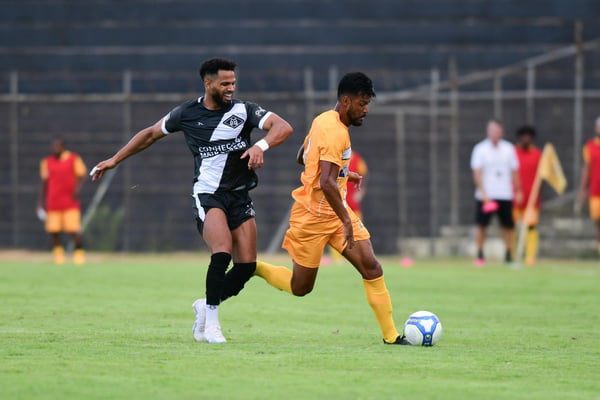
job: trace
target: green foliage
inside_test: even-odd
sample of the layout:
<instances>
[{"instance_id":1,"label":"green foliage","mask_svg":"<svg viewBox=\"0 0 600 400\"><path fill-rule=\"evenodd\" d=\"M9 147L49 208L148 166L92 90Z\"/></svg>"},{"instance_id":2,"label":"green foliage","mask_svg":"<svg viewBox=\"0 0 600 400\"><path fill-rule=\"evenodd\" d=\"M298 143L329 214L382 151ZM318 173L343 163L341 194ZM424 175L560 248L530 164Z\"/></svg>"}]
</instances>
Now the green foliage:
<instances>
[{"instance_id":1,"label":"green foliage","mask_svg":"<svg viewBox=\"0 0 600 400\"><path fill-rule=\"evenodd\" d=\"M120 229L124 218L124 207L120 207L116 210L112 210L108 205L102 205L97 208L85 231L85 236L86 246L89 250L96 251L111 252L117 250L118 246Z\"/></svg>"},{"instance_id":2,"label":"green foliage","mask_svg":"<svg viewBox=\"0 0 600 400\"><path fill-rule=\"evenodd\" d=\"M431 348L383 345L374 316L366 302L361 280L352 267L341 265L321 268L314 293L299 299L273 289L259 278L253 278L239 297L228 300L221 308L221 320L228 343L221 345L198 344L191 340L192 302L202 294L207 255L91 256L88 264L82 267L70 265L60 266L30 260L0 261L0 399L398 399L596 399L600 392L600 317L598 313L598 286L600 268L592 262L546 262L534 268L515 270L499 265L475 270L469 260L417 261L414 268L400 268L396 259L383 259L387 285L393 298L395 318L400 327L409 314L422 308L435 312L443 322L444 334L439 344Z\"/></svg>"}]
</instances>

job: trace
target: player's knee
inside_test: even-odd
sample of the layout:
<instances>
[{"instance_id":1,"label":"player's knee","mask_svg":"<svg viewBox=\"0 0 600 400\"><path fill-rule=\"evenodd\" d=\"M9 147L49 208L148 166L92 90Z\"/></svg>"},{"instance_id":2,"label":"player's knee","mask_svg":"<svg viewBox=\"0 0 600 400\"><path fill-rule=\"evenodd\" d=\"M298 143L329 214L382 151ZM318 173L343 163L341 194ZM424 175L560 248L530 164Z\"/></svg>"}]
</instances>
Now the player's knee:
<instances>
[{"instance_id":1,"label":"player's knee","mask_svg":"<svg viewBox=\"0 0 600 400\"><path fill-rule=\"evenodd\" d=\"M382 276L383 272L381 264L375 259L374 259L367 262L364 269L362 270L363 272L363 278L367 280L371 280L376 279Z\"/></svg>"},{"instance_id":2,"label":"player's knee","mask_svg":"<svg viewBox=\"0 0 600 400\"><path fill-rule=\"evenodd\" d=\"M302 283L298 284L297 282L292 281L291 289L294 296L302 297L305 296L311 292L312 292L314 284L310 283Z\"/></svg>"}]
</instances>

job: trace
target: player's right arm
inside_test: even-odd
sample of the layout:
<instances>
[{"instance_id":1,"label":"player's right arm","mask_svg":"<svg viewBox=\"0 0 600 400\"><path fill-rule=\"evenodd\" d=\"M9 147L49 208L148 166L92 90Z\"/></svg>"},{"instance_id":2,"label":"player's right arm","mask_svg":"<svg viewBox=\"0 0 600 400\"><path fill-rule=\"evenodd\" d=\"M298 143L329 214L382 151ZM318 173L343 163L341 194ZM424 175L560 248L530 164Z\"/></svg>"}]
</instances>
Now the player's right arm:
<instances>
[{"instance_id":1,"label":"player's right arm","mask_svg":"<svg viewBox=\"0 0 600 400\"><path fill-rule=\"evenodd\" d=\"M484 164L480 146L476 145L472 152L470 164L473 172L473 178L476 188L480 194L482 202L486 202L490 200L485 190L483 179L483 168Z\"/></svg>"},{"instance_id":2,"label":"player's right arm","mask_svg":"<svg viewBox=\"0 0 600 400\"><path fill-rule=\"evenodd\" d=\"M319 161L321 170L320 181L320 186L329 204L343 224L345 243L347 243L348 249L351 249L354 245L352 221L349 214L344 205L342 199L337 183L337 178L339 174L339 166L331 162L323 160Z\"/></svg>"},{"instance_id":3,"label":"player's right arm","mask_svg":"<svg viewBox=\"0 0 600 400\"><path fill-rule=\"evenodd\" d=\"M584 204L587 199L588 186L589 184L590 171L589 152L587 146L583 149L583 159L584 161L581 172L580 189L579 194L581 203Z\"/></svg>"},{"instance_id":4,"label":"player's right arm","mask_svg":"<svg viewBox=\"0 0 600 400\"><path fill-rule=\"evenodd\" d=\"M141 130L124 146L114 155L110 158L99 163L94 167L91 174L93 182L94 181L102 177L107 170L114 168L121 162L131 156L146 149L158 140L166 136L166 135L162 130L162 119L151 126Z\"/></svg>"},{"instance_id":5,"label":"player's right arm","mask_svg":"<svg viewBox=\"0 0 600 400\"><path fill-rule=\"evenodd\" d=\"M38 196L37 208L46 210L46 193L48 174L47 160L43 159L40 163L40 184Z\"/></svg>"},{"instance_id":6,"label":"player's right arm","mask_svg":"<svg viewBox=\"0 0 600 400\"><path fill-rule=\"evenodd\" d=\"M473 177L475 185L481 195L482 202L486 202L490 200L485 190L483 183L483 179L482 177L483 173L482 169L474 169L473 172Z\"/></svg>"}]
</instances>

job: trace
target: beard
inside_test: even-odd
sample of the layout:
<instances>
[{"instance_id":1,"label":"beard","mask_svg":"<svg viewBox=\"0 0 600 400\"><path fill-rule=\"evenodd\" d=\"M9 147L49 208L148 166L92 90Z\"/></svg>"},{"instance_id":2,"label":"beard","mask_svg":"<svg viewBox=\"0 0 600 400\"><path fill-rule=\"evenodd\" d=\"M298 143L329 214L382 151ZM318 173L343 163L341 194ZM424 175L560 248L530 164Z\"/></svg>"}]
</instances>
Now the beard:
<instances>
[{"instance_id":1,"label":"beard","mask_svg":"<svg viewBox=\"0 0 600 400\"><path fill-rule=\"evenodd\" d=\"M232 101L228 101L224 100L221 94L217 92L214 92L210 94L212 100L221 108L227 108L232 105Z\"/></svg>"},{"instance_id":2,"label":"beard","mask_svg":"<svg viewBox=\"0 0 600 400\"><path fill-rule=\"evenodd\" d=\"M362 125L364 121L365 115L361 115L361 116L351 120L351 125L354 126L360 126Z\"/></svg>"}]
</instances>

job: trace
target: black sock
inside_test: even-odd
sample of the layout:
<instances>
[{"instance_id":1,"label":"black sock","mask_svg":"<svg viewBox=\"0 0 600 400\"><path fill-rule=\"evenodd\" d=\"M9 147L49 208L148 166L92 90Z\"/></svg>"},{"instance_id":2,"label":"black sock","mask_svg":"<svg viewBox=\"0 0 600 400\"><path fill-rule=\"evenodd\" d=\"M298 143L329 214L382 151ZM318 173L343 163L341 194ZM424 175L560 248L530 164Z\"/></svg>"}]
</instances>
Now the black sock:
<instances>
[{"instance_id":1,"label":"black sock","mask_svg":"<svg viewBox=\"0 0 600 400\"><path fill-rule=\"evenodd\" d=\"M512 255L510 250L506 250L505 257L505 262L509 263L512 262Z\"/></svg>"},{"instance_id":2,"label":"black sock","mask_svg":"<svg viewBox=\"0 0 600 400\"><path fill-rule=\"evenodd\" d=\"M236 296L243 289L245 284L253 275L256 269L256 261L251 263L235 263L232 269L227 272L223 285L223 290L221 296L221 302L232 296Z\"/></svg>"},{"instance_id":3,"label":"black sock","mask_svg":"<svg viewBox=\"0 0 600 400\"><path fill-rule=\"evenodd\" d=\"M479 249L477 253L477 258L482 259L484 259L484 254L482 249Z\"/></svg>"},{"instance_id":4,"label":"black sock","mask_svg":"<svg viewBox=\"0 0 600 400\"><path fill-rule=\"evenodd\" d=\"M225 273L231 260L231 255L227 253L222 252L218 253L212 254L206 277L206 299L207 305L219 305L225 277Z\"/></svg>"}]
</instances>

